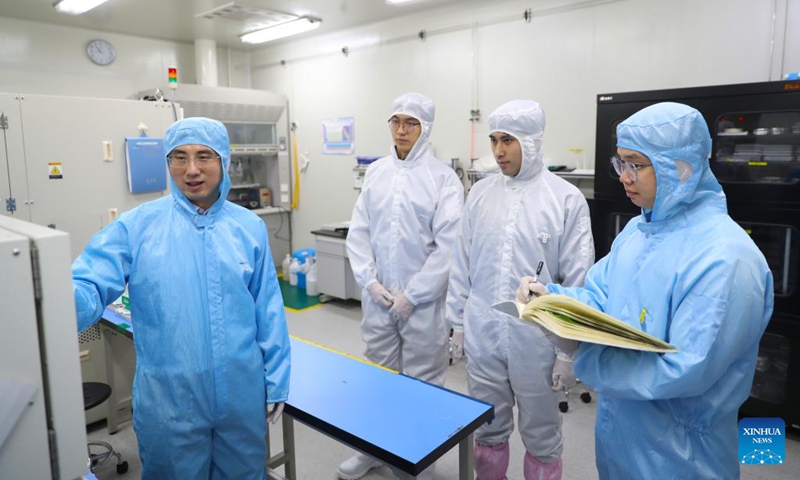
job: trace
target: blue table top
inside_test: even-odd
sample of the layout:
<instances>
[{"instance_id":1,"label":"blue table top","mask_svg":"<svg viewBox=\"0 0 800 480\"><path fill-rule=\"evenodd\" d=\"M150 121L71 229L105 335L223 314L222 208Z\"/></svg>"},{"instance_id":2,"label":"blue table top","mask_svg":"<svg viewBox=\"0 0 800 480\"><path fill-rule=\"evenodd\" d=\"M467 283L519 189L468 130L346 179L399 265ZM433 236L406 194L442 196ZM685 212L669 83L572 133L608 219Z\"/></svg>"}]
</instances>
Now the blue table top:
<instances>
[{"instance_id":1,"label":"blue table top","mask_svg":"<svg viewBox=\"0 0 800 480\"><path fill-rule=\"evenodd\" d=\"M432 384L370 364L362 360L293 337L291 341L292 357L290 394L285 409L286 413L300 421L412 475L417 475L480 426L494 417L494 410L492 405ZM133 339L133 328L127 319L108 306L101 321L128 337Z\"/></svg>"},{"instance_id":2,"label":"blue table top","mask_svg":"<svg viewBox=\"0 0 800 480\"><path fill-rule=\"evenodd\" d=\"M286 411L298 420L351 445L412 475L417 475L482 424L493 418L493 406L450 390L401 374L390 371L304 341L292 338L292 369L290 393Z\"/></svg>"},{"instance_id":3,"label":"blue table top","mask_svg":"<svg viewBox=\"0 0 800 480\"><path fill-rule=\"evenodd\" d=\"M133 327L130 321L118 312L113 306L109 306L104 309L103 315L100 321L113 328L119 332L132 339L133 337Z\"/></svg>"}]
</instances>

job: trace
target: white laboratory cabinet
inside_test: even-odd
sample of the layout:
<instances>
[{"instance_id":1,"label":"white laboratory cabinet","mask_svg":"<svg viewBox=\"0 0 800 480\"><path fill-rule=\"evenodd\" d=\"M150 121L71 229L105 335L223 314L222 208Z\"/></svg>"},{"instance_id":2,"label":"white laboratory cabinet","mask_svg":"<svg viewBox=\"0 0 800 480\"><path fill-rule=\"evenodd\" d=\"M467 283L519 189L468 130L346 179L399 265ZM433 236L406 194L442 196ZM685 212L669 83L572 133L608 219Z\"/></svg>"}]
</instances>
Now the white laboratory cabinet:
<instances>
[{"instance_id":1,"label":"white laboratory cabinet","mask_svg":"<svg viewBox=\"0 0 800 480\"><path fill-rule=\"evenodd\" d=\"M312 232L315 236L316 260L319 294L344 299L350 299L361 300L361 289L357 284L352 272L345 244L346 234L340 232L324 230L316 230Z\"/></svg>"},{"instance_id":2,"label":"white laboratory cabinet","mask_svg":"<svg viewBox=\"0 0 800 480\"><path fill-rule=\"evenodd\" d=\"M71 279L70 239L66 233L0 215L0 290L0 301L3 332L0 336L0 467L0 479L75 479L87 472L87 451L78 343L75 335L76 321Z\"/></svg>"},{"instance_id":3,"label":"white laboratory cabinet","mask_svg":"<svg viewBox=\"0 0 800 480\"><path fill-rule=\"evenodd\" d=\"M128 189L125 147L125 138L139 136L138 124L143 123L148 127L147 134L152 137L162 137L166 129L175 119L170 104L113 99L0 93L0 180L1 214L43 225L51 225L70 234L72 258L77 257L93 234L111 221L112 211L122 213L144 202L159 198L169 190L132 195Z\"/></svg>"}]
</instances>

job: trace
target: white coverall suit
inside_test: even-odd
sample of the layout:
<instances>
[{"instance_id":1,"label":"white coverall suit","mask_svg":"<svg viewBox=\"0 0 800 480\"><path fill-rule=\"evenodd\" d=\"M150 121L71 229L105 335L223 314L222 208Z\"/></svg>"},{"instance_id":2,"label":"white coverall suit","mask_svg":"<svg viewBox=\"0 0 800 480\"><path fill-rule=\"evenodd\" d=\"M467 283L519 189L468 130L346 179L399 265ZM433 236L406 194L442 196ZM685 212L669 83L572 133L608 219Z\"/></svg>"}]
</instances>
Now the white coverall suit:
<instances>
[{"instance_id":1,"label":"white coverall suit","mask_svg":"<svg viewBox=\"0 0 800 480\"><path fill-rule=\"evenodd\" d=\"M356 282L363 288L362 299L363 318L361 326L362 338L366 345L365 356L371 361L437 385L444 385L448 365L447 350L448 332L445 325L446 291L452 255L463 205L464 187L453 170L432 155L428 142L435 114L435 106L431 100L419 93L407 93L393 102L390 118L399 115L407 115L419 121L421 130L419 137L404 159L398 158L395 146L391 146L391 154L376 161L367 170L361 192L354 208L346 242L351 266ZM376 283L382 285L396 300L401 293L414 307L408 319L394 319L390 312L373 299L368 289ZM381 465L376 460L359 453L339 466L339 478L359 478L370 469ZM432 478L434 467L430 466L417 478Z\"/></svg>"},{"instance_id":2,"label":"white coverall suit","mask_svg":"<svg viewBox=\"0 0 800 480\"><path fill-rule=\"evenodd\" d=\"M444 384L448 364L446 348L448 333L445 329L445 299L452 254L463 204L463 186L453 170L432 155L428 143L435 112L433 102L419 94L406 94L394 102L391 115L406 114L419 120L423 131L404 161L399 159L393 145L390 155L377 160L367 169L362 190L354 209L346 242L351 266L356 281L364 290L362 296L363 319L361 328L362 338L366 345L365 356L371 361L438 385ZM399 322L392 319L388 309L383 308L374 301L366 289L378 281L392 294L403 293L415 307L408 320Z\"/></svg>"},{"instance_id":3,"label":"white coverall suit","mask_svg":"<svg viewBox=\"0 0 800 480\"><path fill-rule=\"evenodd\" d=\"M508 440L513 430L512 408L516 399L519 409L519 430L526 449L525 478L539 478L541 469L550 464L548 478L560 478L562 448L561 425L556 396L551 389L551 377L555 356L554 348L538 329L490 308L493 303L514 299L520 276L533 274L539 262L545 262L540 277L541 281L580 286L595 257L588 206L582 193L574 186L544 168L541 147L546 118L539 105L531 101L517 100L500 107L489 116L490 131L507 133L519 140L522 152L522 167L516 176L493 175L475 184L468 196L450 278L447 305L449 323L455 327L463 326L469 394L495 406L495 420L476 430L475 466L480 480L499 480L504 478L508 465Z\"/></svg>"}]
</instances>

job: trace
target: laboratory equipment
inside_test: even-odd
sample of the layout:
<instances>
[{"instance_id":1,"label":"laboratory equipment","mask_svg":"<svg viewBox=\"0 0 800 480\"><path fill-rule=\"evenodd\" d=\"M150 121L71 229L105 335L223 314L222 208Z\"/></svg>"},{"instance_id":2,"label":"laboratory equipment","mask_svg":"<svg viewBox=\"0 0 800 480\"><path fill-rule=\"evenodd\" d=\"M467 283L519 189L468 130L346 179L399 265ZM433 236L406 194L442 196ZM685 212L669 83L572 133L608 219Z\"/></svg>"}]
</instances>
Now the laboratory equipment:
<instances>
[{"instance_id":1,"label":"laboratory equipment","mask_svg":"<svg viewBox=\"0 0 800 480\"><path fill-rule=\"evenodd\" d=\"M5 330L0 337L0 441L0 478L20 480L31 479L75 479L87 472L87 455L82 393L74 300L72 291L70 241L68 234L24 221L0 215L0 294Z\"/></svg>"},{"instance_id":2,"label":"laboratory equipment","mask_svg":"<svg viewBox=\"0 0 800 480\"><path fill-rule=\"evenodd\" d=\"M372 163L377 160L381 158L380 156L356 156L357 164L353 169L354 173L354 189L359 190L362 188L363 183L367 167Z\"/></svg>"},{"instance_id":3,"label":"laboratory equipment","mask_svg":"<svg viewBox=\"0 0 800 480\"><path fill-rule=\"evenodd\" d=\"M321 229L312 231L315 238L316 261L318 289L321 295L343 299L361 300L362 290L356 283L350 264L345 242L350 222L340 222L333 224L323 225Z\"/></svg>"},{"instance_id":4,"label":"laboratory equipment","mask_svg":"<svg viewBox=\"0 0 800 480\"><path fill-rule=\"evenodd\" d=\"M232 186L227 196L227 200L248 209L257 209L261 208L260 188L257 183L253 185L243 185L236 188Z\"/></svg>"},{"instance_id":5,"label":"laboratory equipment","mask_svg":"<svg viewBox=\"0 0 800 480\"><path fill-rule=\"evenodd\" d=\"M5 117L0 144L0 213L41 225L50 225L69 234L72 258L77 257L93 234L111 221L111 211L125 212L144 202L157 199L170 192L165 190L133 194L128 189L128 175L126 165L126 138L138 134L137 125L146 123L148 135L159 139L174 120L172 108L168 104L103 98L91 98L45 95L0 93L0 117ZM76 121L76 112L80 112L80 121ZM166 168L164 158L161 165Z\"/></svg>"}]
</instances>

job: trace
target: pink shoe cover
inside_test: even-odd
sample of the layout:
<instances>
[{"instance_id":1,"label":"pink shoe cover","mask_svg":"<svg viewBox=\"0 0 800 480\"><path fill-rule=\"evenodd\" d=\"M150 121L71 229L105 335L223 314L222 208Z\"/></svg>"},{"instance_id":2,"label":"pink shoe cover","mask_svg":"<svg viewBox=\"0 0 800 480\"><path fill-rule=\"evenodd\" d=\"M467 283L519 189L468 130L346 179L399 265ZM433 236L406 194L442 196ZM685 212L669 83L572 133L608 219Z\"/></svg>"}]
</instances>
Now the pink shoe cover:
<instances>
[{"instance_id":1,"label":"pink shoe cover","mask_svg":"<svg viewBox=\"0 0 800 480\"><path fill-rule=\"evenodd\" d=\"M525 480L560 480L562 475L562 461L560 457L556 462L547 463L539 461L528 452L526 452L524 459L524 476Z\"/></svg>"},{"instance_id":2,"label":"pink shoe cover","mask_svg":"<svg viewBox=\"0 0 800 480\"><path fill-rule=\"evenodd\" d=\"M505 442L494 446L485 446L476 443L474 449L475 470L477 475L477 480L507 480L506 473L508 468L510 452L509 443Z\"/></svg>"}]
</instances>

